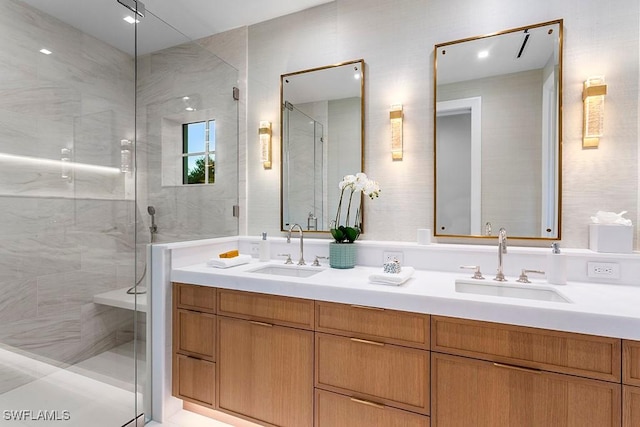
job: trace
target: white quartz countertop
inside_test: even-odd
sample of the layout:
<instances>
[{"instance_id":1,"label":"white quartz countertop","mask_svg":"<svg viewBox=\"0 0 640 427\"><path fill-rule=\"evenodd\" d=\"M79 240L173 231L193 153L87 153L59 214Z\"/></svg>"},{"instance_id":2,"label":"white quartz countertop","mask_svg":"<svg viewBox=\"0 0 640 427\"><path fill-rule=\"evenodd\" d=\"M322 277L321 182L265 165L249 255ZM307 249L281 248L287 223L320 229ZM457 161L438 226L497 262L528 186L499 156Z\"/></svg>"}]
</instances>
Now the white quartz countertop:
<instances>
[{"instance_id":1,"label":"white quartz countertop","mask_svg":"<svg viewBox=\"0 0 640 427\"><path fill-rule=\"evenodd\" d=\"M376 307L541 328L636 340L640 340L640 287L619 285L572 282L562 286L549 285L543 280L531 279L532 285L516 283L514 277L508 277L511 286L539 286L552 288L572 302L566 303L455 292L455 280L470 278L468 273L458 273L417 270L409 280L400 286L370 284L368 278L371 274L381 273L381 268L356 266L352 269L340 270L327 267L304 267L323 271L309 277L290 277L257 273L250 271L268 265L283 266L282 261L263 263L255 261L248 264L224 269L208 267L203 263L172 269L171 280L177 282L264 293L269 294Z\"/></svg>"}]
</instances>

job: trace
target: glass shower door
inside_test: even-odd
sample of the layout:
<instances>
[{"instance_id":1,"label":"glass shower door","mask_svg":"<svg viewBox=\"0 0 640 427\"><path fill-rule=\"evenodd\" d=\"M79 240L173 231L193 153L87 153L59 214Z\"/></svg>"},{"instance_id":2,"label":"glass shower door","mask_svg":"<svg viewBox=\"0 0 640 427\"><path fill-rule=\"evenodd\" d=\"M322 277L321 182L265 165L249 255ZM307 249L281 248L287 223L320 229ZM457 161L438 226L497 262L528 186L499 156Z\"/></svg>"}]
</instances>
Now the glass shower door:
<instances>
[{"instance_id":1,"label":"glass shower door","mask_svg":"<svg viewBox=\"0 0 640 427\"><path fill-rule=\"evenodd\" d=\"M124 426L141 413L142 403L137 401L136 364L143 363L144 352L136 355L140 304L137 296L125 297L142 272L135 262L136 233L135 176L130 162L135 145L135 25L122 20L132 13L116 2L85 2L78 0L66 10L44 0L3 0L0 4L0 232L0 405L3 422L19 425ZM98 14L124 42L117 48L83 26L82 17Z\"/></svg>"}]
</instances>

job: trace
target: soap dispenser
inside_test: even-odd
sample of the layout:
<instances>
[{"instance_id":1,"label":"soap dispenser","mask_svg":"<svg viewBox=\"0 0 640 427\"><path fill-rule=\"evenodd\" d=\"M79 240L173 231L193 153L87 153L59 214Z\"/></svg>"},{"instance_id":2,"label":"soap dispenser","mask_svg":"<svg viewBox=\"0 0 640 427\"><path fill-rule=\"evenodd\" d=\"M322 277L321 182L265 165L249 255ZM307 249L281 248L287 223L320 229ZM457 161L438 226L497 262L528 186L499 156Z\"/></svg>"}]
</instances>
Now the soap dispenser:
<instances>
[{"instance_id":1,"label":"soap dispenser","mask_svg":"<svg viewBox=\"0 0 640 427\"><path fill-rule=\"evenodd\" d=\"M567 281L566 266L566 259L565 254L561 253L558 242L554 242L552 245L552 252L548 255L547 270L547 279L548 283L556 285L565 285Z\"/></svg>"},{"instance_id":2,"label":"soap dispenser","mask_svg":"<svg viewBox=\"0 0 640 427\"><path fill-rule=\"evenodd\" d=\"M267 234L268 233L264 232L262 234L262 238L259 243L259 261L269 261L271 257L270 252L270 241L267 240Z\"/></svg>"}]
</instances>

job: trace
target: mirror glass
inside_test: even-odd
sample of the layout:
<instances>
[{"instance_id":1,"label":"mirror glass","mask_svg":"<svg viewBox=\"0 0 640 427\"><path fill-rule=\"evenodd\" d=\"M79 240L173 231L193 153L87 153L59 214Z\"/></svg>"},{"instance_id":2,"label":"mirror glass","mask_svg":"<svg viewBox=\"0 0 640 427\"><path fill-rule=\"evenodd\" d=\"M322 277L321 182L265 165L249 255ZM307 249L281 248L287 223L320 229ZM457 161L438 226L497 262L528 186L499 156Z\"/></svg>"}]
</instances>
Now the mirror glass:
<instances>
[{"instance_id":1,"label":"mirror glass","mask_svg":"<svg viewBox=\"0 0 640 427\"><path fill-rule=\"evenodd\" d=\"M363 171L364 77L364 60L358 60L281 75L281 127L282 133L281 192L281 230L288 230L290 226L297 223L306 231L328 232L331 220L335 218L340 195L339 183L345 175Z\"/></svg>"},{"instance_id":2,"label":"mirror glass","mask_svg":"<svg viewBox=\"0 0 640 427\"><path fill-rule=\"evenodd\" d=\"M486 36L443 43L435 46L435 219L434 228L436 236L477 237L496 235L500 227L504 227L511 238L560 239L562 54L562 19L505 31Z\"/></svg>"}]
</instances>

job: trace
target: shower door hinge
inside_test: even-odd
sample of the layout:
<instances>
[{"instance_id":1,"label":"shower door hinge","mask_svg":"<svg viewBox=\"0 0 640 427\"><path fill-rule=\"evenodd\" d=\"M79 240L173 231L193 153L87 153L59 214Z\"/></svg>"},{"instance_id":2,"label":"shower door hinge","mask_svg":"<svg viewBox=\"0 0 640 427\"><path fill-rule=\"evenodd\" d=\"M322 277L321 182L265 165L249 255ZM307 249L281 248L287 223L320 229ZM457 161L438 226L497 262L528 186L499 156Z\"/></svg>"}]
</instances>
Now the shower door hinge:
<instances>
[{"instance_id":1,"label":"shower door hinge","mask_svg":"<svg viewBox=\"0 0 640 427\"><path fill-rule=\"evenodd\" d=\"M233 87L233 99L237 101L239 100L240 95L239 88L235 87Z\"/></svg>"},{"instance_id":2,"label":"shower door hinge","mask_svg":"<svg viewBox=\"0 0 640 427\"><path fill-rule=\"evenodd\" d=\"M240 209L239 205L233 205L233 210L232 208L233 216L234 217L239 218L240 214Z\"/></svg>"}]
</instances>

